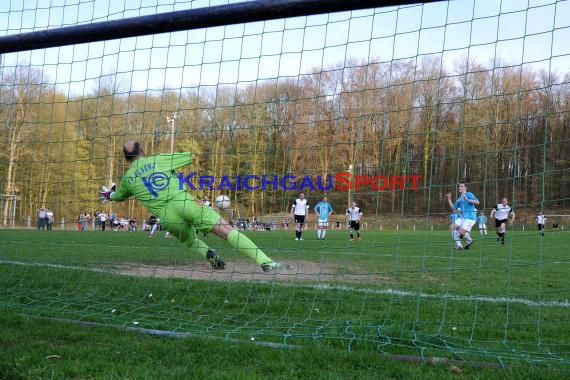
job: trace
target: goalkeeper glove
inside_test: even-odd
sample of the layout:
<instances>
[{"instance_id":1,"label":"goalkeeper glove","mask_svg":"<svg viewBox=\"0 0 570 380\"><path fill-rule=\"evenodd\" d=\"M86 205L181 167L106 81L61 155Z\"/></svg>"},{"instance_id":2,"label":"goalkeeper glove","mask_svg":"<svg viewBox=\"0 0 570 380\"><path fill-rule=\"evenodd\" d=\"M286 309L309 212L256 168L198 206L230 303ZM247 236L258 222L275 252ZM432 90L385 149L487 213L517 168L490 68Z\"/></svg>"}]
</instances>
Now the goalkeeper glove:
<instances>
[{"instance_id":1,"label":"goalkeeper glove","mask_svg":"<svg viewBox=\"0 0 570 380\"><path fill-rule=\"evenodd\" d=\"M111 194L116 190L116 186L113 182L113 184L111 184L110 188L105 187L107 186L102 186L101 188L100 195L101 197L100 198L103 203L105 203L110 200L111 200Z\"/></svg>"}]
</instances>

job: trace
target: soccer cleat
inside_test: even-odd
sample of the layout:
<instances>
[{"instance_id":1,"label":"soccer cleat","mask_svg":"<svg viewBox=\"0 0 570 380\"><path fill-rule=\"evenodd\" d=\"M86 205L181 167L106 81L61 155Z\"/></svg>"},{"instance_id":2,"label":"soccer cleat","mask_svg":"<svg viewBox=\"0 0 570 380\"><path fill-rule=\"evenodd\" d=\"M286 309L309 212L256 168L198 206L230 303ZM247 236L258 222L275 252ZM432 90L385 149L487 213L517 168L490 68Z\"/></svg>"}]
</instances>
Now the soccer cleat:
<instances>
[{"instance_id":1,"label":"soccer cleat","mask_svg":"<svg viewBox=\"0 0 570 380\"><path fill-rule=\"evenodd\" d=\"M470 247L474 242L473 240L469 242L468 242L466 246L465 245L464 249L468 250Z\"/></svg>"},{"instance_id":2,"label":"soccer cleat","mask_svg":"<svg viewBox=\"0 0 570 380\"><path fill-rule=\"evenodd\" d=\"M297 236L295 239L295 241L299 241L300 240Z\"/></svg>"},{"instance_id":3,"label":"soccer cleat","mask_svg":"<svg viewBox=\"0 0 570 380\"><path fill-rule=\"evenodd\" d=\"M362 240L361 237L358 237L358 241L361 241Z\"/></svg>"},{"instance_id":4,"label":"soccer cleat","mask_svg":"<svg viewBox=\"0 0 570 380\"><path fill-rule=\"evenodd\" d=\"M225 263L212 248L207 251L207 258L211 265L213 269L218 270L223 270L225 267Z\"/></svg>"},{"instance_id":5,"label":"soccer cleat","mask_svg":"<svg viewBox=\"0 0 570 380\"><path fill-rule=\"evenodd\" d=\"M277 262L274 261L262 264L261 265L262 271L266 273L271 271L280 267L280 264Z\"/></svg>"},{"instance_id":6,"label":"soccer cleat","mask_svg":"<svg viewBox=\"0 0 570 380\"><path fill-rule=\"evenodd\" d=\"M455 250L463 250L463 247L461 246L455 246Z\"/></svg>"}]
</instances>

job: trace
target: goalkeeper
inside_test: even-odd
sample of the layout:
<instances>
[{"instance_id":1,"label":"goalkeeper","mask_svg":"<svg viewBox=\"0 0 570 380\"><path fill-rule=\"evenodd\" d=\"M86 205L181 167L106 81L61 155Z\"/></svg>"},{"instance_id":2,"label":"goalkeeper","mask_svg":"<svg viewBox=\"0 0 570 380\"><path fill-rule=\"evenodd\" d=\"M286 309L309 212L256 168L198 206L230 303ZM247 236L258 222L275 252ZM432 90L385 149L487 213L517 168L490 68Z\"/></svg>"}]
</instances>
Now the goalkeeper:
<instances>
[{"instance_id":1,"label":"goalkeeper","mask_svg":"<svg viewBox=\"0 0 570 380\"><path fill-rule=\"evenodd\" d=\"M204 233L212 233L229 242L233 247L254 260L266 273L280 266L272 260L247 237L236 230L212 208L205 206L186 191L179 178L176 170L192 163L190 152L146 156L141 144L137 141L129 141L124 144L123 151L126 161L131 164L116 190L114 185L106 191L101 192L102 199L121 202L132 196L141 202L151 213L159 218L163 227L184 244L200 255L208 259L213 269L224 269L225 263L213 249L197 238L197 231Z\"/></svg>"}]
</instances>

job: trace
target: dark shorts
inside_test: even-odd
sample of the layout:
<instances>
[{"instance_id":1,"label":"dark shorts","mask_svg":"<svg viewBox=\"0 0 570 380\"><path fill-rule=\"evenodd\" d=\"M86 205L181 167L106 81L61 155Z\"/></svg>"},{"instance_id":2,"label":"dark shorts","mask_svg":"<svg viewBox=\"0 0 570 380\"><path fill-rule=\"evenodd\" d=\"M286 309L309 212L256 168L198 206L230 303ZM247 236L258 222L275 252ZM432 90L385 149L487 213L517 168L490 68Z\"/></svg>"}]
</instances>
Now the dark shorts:
<instances>
[{"instance_id":1,"label":"dark shorts","mask_svg":"<svg viewBox=\"0 0 570 380\"><path fill-rule=\"evenodd\" d=\"M502 224L506 224L507 223L507 219L501 219L503 220L495 219L495 227L499 228Z\"/></svg>"},{"instance_id":2,"label":"dark shorts","mask_svg":"<svg viewBox=\"0 0 570 380\"><path fill-rule=\"evenodd\" d=\"M305 215L294 215L294 219L295 223L302 224L304 224L305 219Z\"/></svg>"},{"instance_id":3,"label":"dark shorts","mask_svg":"<svg viewBox=\"0 0 570 380\"><path fill-rule=\"evenodd\" d=\"M545 225L543 224L537 224L537 228L539 231L543 230Z\"/></svg>"},{"instance_id":4,"label":"dark shorts","mask_svg":"<svg viewBox=\"0 0 570 380\"><path fill-rule=\"evenodd\" d=\"M360 223L361 222L352 220L352 221L349 222L349 225L350 229L357 231L358 231L360 227Z\"/></svg>"}]
</instances>

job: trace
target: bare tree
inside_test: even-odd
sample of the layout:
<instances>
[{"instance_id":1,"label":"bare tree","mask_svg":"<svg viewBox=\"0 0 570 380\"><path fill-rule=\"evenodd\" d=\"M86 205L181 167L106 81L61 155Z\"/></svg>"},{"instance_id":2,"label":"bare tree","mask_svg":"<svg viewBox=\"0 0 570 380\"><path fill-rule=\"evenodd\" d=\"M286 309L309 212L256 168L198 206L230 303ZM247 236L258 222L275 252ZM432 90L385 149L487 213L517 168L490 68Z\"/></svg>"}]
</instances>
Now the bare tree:
<instances>
[{"instance_id":1,"label":"bare tree","mask_svg":"<svg viewBox=\"0 0 570 380\"><path fill-rule=\"evenodd\" d=\"M42 92L46 87L42 82L42 76L40 71L23 66L15 66L13 72L4 72L3 76L4 82L0 90L0 102L3 106L0 115L3 120L2 137L5 146L7 165L5 171L4 195L12 196L6 198L2 212L2 225L6 227L9 211L13 207L12 203L19 190L16 178L18 178L18 163L21 154L32 148L29 144L25 144L25 140L33 131L37 121L37 109L39 105Z\"/></svg>"}]
</instances>

